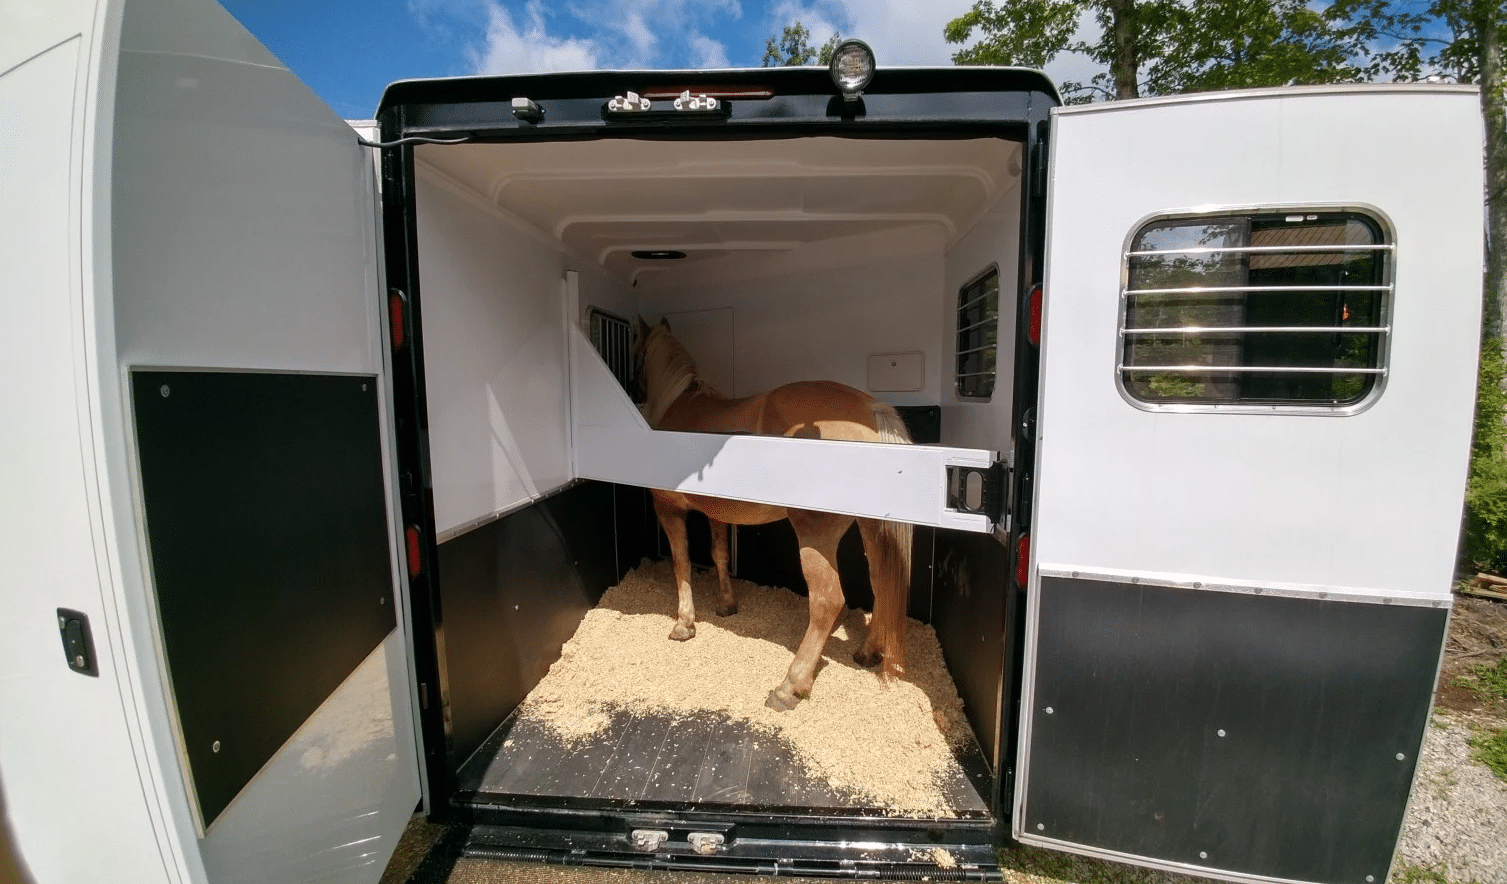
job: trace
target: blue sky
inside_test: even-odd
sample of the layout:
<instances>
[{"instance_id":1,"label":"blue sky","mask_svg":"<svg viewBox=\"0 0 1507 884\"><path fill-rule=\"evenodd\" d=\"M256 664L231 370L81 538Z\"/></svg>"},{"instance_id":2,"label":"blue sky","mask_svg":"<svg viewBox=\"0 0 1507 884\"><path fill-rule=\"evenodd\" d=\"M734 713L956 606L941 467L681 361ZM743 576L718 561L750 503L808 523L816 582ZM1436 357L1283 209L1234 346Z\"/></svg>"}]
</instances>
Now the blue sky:
<instances>
[{"instance_id":1,"label":"blue sky","mask_svg":"<svg viewBox=\"0 0 1507 884\"><path fill-rule=\"evenodd\" d=\"M955 47L945 43L941 33L947 21L969 10L972 0L818 0L759 2L752 0L362 0L220 0L235 17L344 118L370 118L387 83L402 78L533 71L635 68L693 68L759 66L767 38L798 19L812 31L814 43L824 42L834 31L869 41L880 65L948 64Z\"/></svg>"}]
</instances>

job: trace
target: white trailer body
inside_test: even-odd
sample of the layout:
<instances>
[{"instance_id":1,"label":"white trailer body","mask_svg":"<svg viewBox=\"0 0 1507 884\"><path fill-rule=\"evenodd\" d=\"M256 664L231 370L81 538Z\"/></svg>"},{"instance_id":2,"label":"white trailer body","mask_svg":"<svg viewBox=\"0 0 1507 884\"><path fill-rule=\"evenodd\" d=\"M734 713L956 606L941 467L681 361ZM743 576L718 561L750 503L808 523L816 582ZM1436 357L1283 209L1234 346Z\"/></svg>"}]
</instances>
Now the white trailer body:
<instances>
[{"instance_id":1,"label":"white trailer body","mask_svg":"<svg viewBox=\"0 0 1507 884\"><path fill-rule=\"evenodd\" d=\"M386 94L367 147L221 8L203 0L6 1L0 9L0 99L11 171L0 180L12 339L5 363L0 608L0 803L19 864L38 882L375 882L415 806L469 828L473 855L842 875L940 873L930 847L951 850L964 877L997 877L991 845L1003 838L1234 881L1384 881L1408 794L1444 637L1470 433L1480 304L1480 125L1474 90L1450 86L1269 90L1065 109L1039 73L997 69L880 71L862 99L844 100L822 71L622 72L399 82ZM487 767L517 708L596 597L657 544L643 488L666 488L908 521L919 526L912 613L934 624L972 724L981 786L955 818L925 819L775 797L731 804L530 791ZM735 396L810 377L839 379L904 409L922 445L886 446L651 431L622 388L619 317L668 317L708 375ZM760 528L737 533L743 575L772 582L786 569L781 538ZM682 89L720 97L715 111L671 109ZM628 91L651 97L642 116L611 108ZM634 833L664 827L658 853L635 850ZM723 837L710 856L691 846L705 832Z\"/></svg>"}]
</instances>

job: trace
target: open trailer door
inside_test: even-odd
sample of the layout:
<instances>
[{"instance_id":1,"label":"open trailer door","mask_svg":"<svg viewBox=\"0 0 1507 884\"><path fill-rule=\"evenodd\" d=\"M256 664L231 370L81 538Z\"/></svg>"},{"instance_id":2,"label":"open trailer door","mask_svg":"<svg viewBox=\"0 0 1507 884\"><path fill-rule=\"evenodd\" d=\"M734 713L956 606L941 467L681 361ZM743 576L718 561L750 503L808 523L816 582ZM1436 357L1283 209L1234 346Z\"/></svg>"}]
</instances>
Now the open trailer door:
<instances>
[{"instance_id":1,"label":"open trailer door","mask_svg":"<svg viewBox=\"0 0 1507 884\"><path fill-rule=\"evenodd\" d=\"M1472 420L1480 299L1481 147L1479 114L1473 90L1380 87L1240 93L1062 109L1053 122L1038 460L1014 830L1020 841L1151 866L1247 881L1384 882L1409 794L1444 638Z\"/></svg>"},{"instance_id":2,"label":"open trailer door","mask_svg":"<svg viewBox=\"0 0 1507 884\"><path fill-rule=\"evenodd\" d=\"M13 451L49 452L39 472L66 477L33 498L5 499L10 525L38 522L31 559L82 564L40 575L28 593L6 595L7 625L39 639L9 644L26 693L3 695L5 786L21 861L45 880L235 882L376 881L419 796L393 474L389 389L372 156L351 129L211 0L103 0L54 6L14 37L36 42L0 80L0 99L22 138L21 166L41 170L5 220L39 225L22 265L23 296L39 306L19 314L12 376L35 375L18 424L49 435ZM51 520L51 497L67 497L78 518Z\"/></svg>"}]
</instances>

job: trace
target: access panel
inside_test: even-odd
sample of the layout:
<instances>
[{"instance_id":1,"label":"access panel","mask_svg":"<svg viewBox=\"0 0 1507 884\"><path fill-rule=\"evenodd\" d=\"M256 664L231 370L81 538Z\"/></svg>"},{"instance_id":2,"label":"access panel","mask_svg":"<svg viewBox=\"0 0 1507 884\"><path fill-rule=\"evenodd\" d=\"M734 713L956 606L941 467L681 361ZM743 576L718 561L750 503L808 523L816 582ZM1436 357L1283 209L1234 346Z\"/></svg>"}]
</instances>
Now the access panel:
<instances>
[{"instance_id":1,"label":"access panel","mask_svg":"<svg viewBox=\"0 0 1507 884\"><path fill-rule=\"evenodd\" d=\"M373 377L219 372L135 371L131 378L149 543L162 635L182 739L204 823L208 826L285 742L396 626L378 421L378 389Z\"/></svg>"}]
</instances>

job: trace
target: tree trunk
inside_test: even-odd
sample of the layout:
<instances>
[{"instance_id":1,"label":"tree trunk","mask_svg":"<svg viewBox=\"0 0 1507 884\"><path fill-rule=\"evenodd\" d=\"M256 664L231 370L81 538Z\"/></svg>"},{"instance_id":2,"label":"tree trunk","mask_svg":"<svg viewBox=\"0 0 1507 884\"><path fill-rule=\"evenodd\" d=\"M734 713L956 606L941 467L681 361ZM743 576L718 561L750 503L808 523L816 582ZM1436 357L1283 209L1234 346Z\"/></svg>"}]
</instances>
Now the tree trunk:
<instances>
[{"instance_id":1,"label":"tree trunk","mask_svg":"<svg viewBox=\"0 0 1507 884\"><path fill-rule=\"evenodd\" d=\"M1507 74L1503 65L1503 50L1500 39L1501 13L1496 0L1476 0L1472 5L1478 36L1481 103L1485 127L1485 158L1487 248L1483 302L1483 341L1500 341L1503 334L1503 315L1507 305L1507 98L1503 92L1507 85Z\"/></svg>"},{"instance_id":2,"label":"tree trunk","mask_svg":"<svg viewBox=\"0 0 1507 884\"><path fill-rule=\"evenodd\" d=\"M1115 96L1116 100L1138 97L1138 77L1139 59L1135 37L1135 0L1109 0L1106 4L1110 12L1114 46L1114 54L1111 71L1115 86Z\"/></svg>"}]
</instances>

